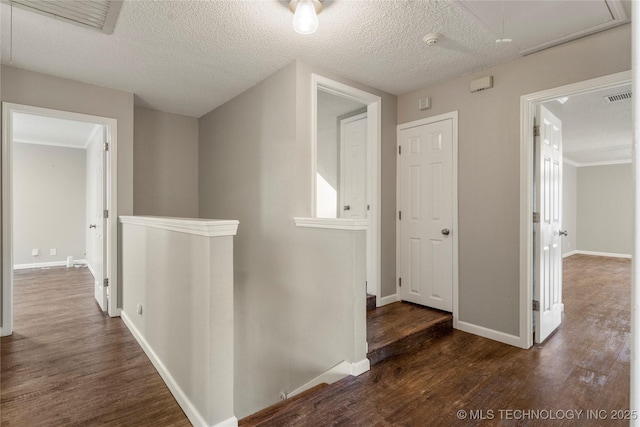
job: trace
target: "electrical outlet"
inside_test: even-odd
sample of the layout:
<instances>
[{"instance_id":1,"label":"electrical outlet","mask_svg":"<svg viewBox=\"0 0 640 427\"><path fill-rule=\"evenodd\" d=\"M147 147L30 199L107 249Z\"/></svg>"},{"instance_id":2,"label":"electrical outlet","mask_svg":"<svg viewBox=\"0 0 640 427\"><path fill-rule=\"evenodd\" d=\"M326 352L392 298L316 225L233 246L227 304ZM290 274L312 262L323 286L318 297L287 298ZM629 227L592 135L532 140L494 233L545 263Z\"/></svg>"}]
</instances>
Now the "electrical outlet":
<instances>
[{"instance_id":1,"label":"electrical outlet","mask_svg":"<svg viewBox=\"0 0 640 427\"><path fill-rule=\"evenodd\" d=\"M57 255L57 251L56 248L51 248L50 251L50 255L54 256Z\"/></svg>"},{"instance_id":2,"label":"electrical outlet","mask_svg":"<svg viewBox=\"0 0 640 427\"><path fill-rule=\"evenodd\" d=\"M34 256L38 256L39 254L39 249L35 248L33 249L32 250L31 255Z\"/></svg>"}]
</instances>

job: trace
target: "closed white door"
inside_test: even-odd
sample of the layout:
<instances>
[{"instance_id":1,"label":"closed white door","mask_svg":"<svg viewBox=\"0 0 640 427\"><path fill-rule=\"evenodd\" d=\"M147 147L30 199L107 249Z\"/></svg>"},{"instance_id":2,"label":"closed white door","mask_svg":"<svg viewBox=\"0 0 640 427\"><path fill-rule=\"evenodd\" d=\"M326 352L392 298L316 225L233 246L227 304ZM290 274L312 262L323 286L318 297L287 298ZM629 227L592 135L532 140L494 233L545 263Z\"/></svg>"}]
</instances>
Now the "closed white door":
<instances>
[{"instance_id":1,"label":"closed white door","mask_svg":"<svg viewBox=\"0 0 640 427\"><path fill-rule=\"evenodd\" d=\"M452 312L453 308L453 234L457 232L453 227L453 119L446 119L440 121L400 130L399 169L399 205L400 255L399 293L402 300Z\"/></svg>"},{"instance_id":2,"label":"closed white door","mask_svg":"<svg viewBox=\"0 0 640 427\"><path fill-rule=\"evenodd\" d=\"M341 218L362 219L367 218L367 133L367 114L363 113L340 121L340 187L339 191Z\"/></svg>"},{"instance_id":3,"label":"closed white door","mask_svg":"<svg viewBox=\"0 0 640 427\"><path fill-rule=\"evenodd\" d=\"M105 236L108 231L108 221L104 213L107 206L107 179L105 179L105 172L107 168L108 155L106 149L107 144L95 144L94 150L95 162L94 178L95 182L95 222L89 226L95 228L95 237L94 242L95 254L93 267L95 276L95 298L100 307L104 312L108 311L108 287L105 282L106 277L105 272L107 266L106 257L108 253L107 244L107 240ZM103 128L103 141L108 141L108 129L105 125Z\"/></svg>"},{"instance_id":4,"label":"closed white door","mask_svg":"<svg viewBox=\"0 0 640 427\"><path fill-rule=\"evenodd\" d=\"M560 325L562 317L562 253L561 249L562 185L563 150L562 145L562 122L542 105L538 110L536 123L539 128L539 135L535 139L535 192L536 196L535 209L537 217L534 221L534 306L539 305L534 311L535 319L535 343L541 343Z\"/></svg>"}]
</instances>

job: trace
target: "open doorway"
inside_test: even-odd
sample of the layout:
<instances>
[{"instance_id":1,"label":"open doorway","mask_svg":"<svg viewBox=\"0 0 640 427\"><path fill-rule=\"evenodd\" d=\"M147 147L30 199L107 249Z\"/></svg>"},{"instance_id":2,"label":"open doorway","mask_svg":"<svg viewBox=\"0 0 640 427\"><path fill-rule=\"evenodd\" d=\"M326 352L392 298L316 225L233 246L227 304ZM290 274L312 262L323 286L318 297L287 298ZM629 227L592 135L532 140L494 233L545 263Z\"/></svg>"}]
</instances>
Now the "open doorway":
<instances>
[{"instance_id":1,"label":"open doorway","mask_svg":"<svg viewBox=\"0 0 640 427\"><path fill-rule=\"evenodd\" d=\"M377 306L381 305L380 274L381 257L380 246L381 223L380 218L381 182L381 98L333 80L314 74L312 78L312 188L311 210L313 218L321 218L329 221L347 219L361 222L366 228L366 288L368 294L375 296Z\"/></svg>"},{"instance_id":2,"label":"open doorway","mask_svg":"<svg viewBox=\"0 0 640 427\"><path fill-rule=\"evenodd\" d=\"M116 121L112 119L22 105L3 103L3 246L2 269L3 278L2 337L13 333L14 303L14 270L89 267L94 278L95 298L101 309L111 316L117 315L117 292L115 284L117 267L116 246L117 232L116 215L110 216L109 211L115 212L116 189L115 182L115 145Z\"/></svg>"},{"instance_id":3,"label":"open doorway","mask_svg":"<svg viewBox=\"0 0 640 427\"><path fill-rule=\"evenodd\" d=\"M542 213L537 211L536 189L543 187L535 178L534 170L534 131L536 125L543 125L544 118L540 117L540 106L544 105L547 112L551 109L564 115L564 109L557 106L573 98L576 105L581 96L588 98L590 93L595 97L622 93L631 82L631 72L624 72L523 96L521 102L521 238L520 262L521 266L520 295L520 341L518 345L526 349L533 345L534 323L541 324L541 317L546 309L542 307L543 302L533 296L535 291L537 297L541 289L551 289L543 284L537 287L535 281L547 274L538 268L543 244L535 243L541 234ZM624 152L614 141L609 148L603 151L602 142L594 148L592 143L587 144L584 135L575 144L582 144L582 154L570 144L568 149L569 159L592 156L600 152L601 156L605 151L612 162L616 151ZM558 297L558 305L562 310L562 263L556 264L560 271L556 271L560 288L554 295ZM550 234L561 236L566 231L562 225L557 230L550 226ZM563 203L562 191L558 190L558 205L561 210ZM558 127L554 120L549 119L550 128ZM593 113L593 105L585 107L589 114ZM546 138L542 129L539 137L542 142ZM580 239L577 227L573 234ZM569 123L576 117L568 115ZM558 176L562 179L562 168ZM590 121L598 121L592 116ZM631 139L628 143L630 153ZM572 110L567 108L568 114ZM590 120L583 117L581 120ZM557 117L551 112L552 117ZM534 228L538 234L534 234ZM571 243L567 242L565 247Z\"/></svg>"}]
</instances>

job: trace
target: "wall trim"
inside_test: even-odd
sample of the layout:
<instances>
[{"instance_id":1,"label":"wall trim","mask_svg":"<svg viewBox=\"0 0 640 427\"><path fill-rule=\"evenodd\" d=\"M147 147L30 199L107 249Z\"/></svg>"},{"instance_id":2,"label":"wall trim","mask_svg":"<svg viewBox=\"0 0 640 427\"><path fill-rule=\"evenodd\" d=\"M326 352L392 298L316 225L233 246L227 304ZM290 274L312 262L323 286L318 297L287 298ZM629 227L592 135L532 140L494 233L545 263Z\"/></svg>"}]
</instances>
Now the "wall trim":
<instances>
[{"instance_id":1,"label":"wall trim","mask_svg":"<svg viewBox=\"0 0 640 427\"><path fill-rule=\"evenodd\" d=\"M29 263L27 264L15 264L13 267L14 270L31 269L39 268L58 267L67 267L67 261L54 261L52 262ZM74 268L76 264L77 265L86 266L87 264L86 260L74 260Z\"/></svg>"},{"instance_id":2,"label":"wall trim","mask_svg":"<svg viewBox=\"0 0 640 427\"><path fill-rule=\"evenodd\" d=\"M582 163L572 162L571 164L577 167L584 167L603 166L616 165L627 164L631 164L632 160L630 159L626 159L628 160L615 160L598 162Z\"/></svg>"},{"instance_id":3,"label":"wall trim","mask_svg":"<svg viewBox=\"0 0 640 427\"><path fill-rule=\"evenodd\" d=\"M395 302L400 301L398 294L393 294L391 295L379 298L377 307L381 307Z\"/></svg>"},{"instance_id":4,"label":"wall trim","mask_svg":"<svg viewBox=\"0 0 640 427\"><path fill-rule=\"evenodd\" d=\"M576 254L595 256L608 257L621 258L632 259L632 254L610 253L606 252L590 251L576 250L575 253Z\"/></svg>"},{"instance_id":5,"label":"wall trim","mask_svg":"<svg viewBox=\"0 0 640 427\"><path fill-rule=\"evenodd\" d=\"M159 217L151 216L120 216L119 219L122 224L136 225L201 236L208 237L235 236L237 232L239 221L235 220L215 220L209 219L187 218Z\"/></svg>"},{"instance_id":6,"label":"wall trim","mask_svg":"<svg viewBox=\"0 0 640 427\"><path fill-rule=\"evenodd\" d=\"M294 220L297 227L330 229L339 230L353 230L351 231L367 230L370 224L369 220L350 219L338 218L316 218L294 217Z\"/></svg>"},{"instance_id":7,"label":"wall trim","mask_svg":"<svg viewBox=\"0 0 640 427\"><path fill-rule=\"evenodd\" d=\"M507 344L518 347L520 347L520 337L487 328L458 320L456 329L462 331Z\"/></svg>"},{"instance_id":8,"label":"wall trim","mask_svg":"<svg viewBox=\"0 0 640 427\"><path fill-rule=\"evenodd\" d=\"M122 311L120 316L126 326L132 334L162 378L165 383L191 423L195 426L207 426L205 419L197 410L190 400L174 379L152 348L124 311ZM214 426L235 427L238 425L236 416L234 416L222 422Z\"/></svg>"},{"instance_id":9,"label":"wall trim","mask_svg":"<svg viewBox=\"0 0 640 427\"><path fill-rule=\"evenodd\" d=\"M364 360L352 363L345 361L339 363L301 386L286 394L287 399L292 397L323 383L331 384L349 376L358 376L370 370L370 360L365 358Z\"/></svg>"},{"instance_id":10,"label":"wall trim","mask_svg":"<svg viewBox=\"0 0 640 427\"><path fill-rule=\"evenodd\" d=\"M562 258L564 258L569 257L575 255L579 253L577 250L575 250L562 254Z\"/></svg>"}]
</instances>

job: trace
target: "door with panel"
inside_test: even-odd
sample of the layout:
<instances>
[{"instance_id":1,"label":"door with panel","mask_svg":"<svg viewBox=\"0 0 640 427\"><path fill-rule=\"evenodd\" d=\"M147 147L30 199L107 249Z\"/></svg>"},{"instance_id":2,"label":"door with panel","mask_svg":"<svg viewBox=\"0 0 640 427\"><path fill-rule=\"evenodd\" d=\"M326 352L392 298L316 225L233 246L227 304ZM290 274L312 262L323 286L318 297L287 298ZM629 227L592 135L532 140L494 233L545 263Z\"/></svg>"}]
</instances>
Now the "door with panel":
<instances>
[{"instance_id":1,"label":"door with panel","mask_svg":"<svg viewBox=\"0 0 640 427\"><path fill-rule=\"evenodd\" d=\"M535 137L535 193L534 244L534 303L535 343L541 343L561 324L562 316L562 253L561 236L566 233L561 230L562 208L562 171L563 163L562 124L560 120L541 104L537 110L536 125L539 134Z\"/></svg>"},{"instance_id":2,"label":"door with panel","mask_svg":"<svg viewBox=\"0 0 640 427\"><path fill-rule=\"evenodd\" d=\"M399 210L400 254L399 292L401 300L407 301L451 312L453 308L453 244L452 235L458 230L453 230L453 119L443 120L401 130L399 136Z\"/></svg>"},{"instance_id":3,"label":"door with panel","mask_svg":"<svg viewBox=\"0 0 640 427\"><path fill-rule=\"evenodd\" d=\"M358 219L367 219L367 114L364 113L340 120L340 183L339 190L340 206L342 210L341 218Z\"/></svg>"},{"instance_id":4,"label":"door with panel","mask_svg":"<svg viewBox=\"0 0 640 427\"><path fill-rule=\"evenodd\" d=\"M102 143L94 144L93 148L94 163L95 167L93 172L94 186L94 201L95 223L89 226L95 228L94 246L95 250L94 263L93 267L95 280L94 291L95 298L103 312L108 312L108 286L106 282L107 276L105 272L108 266L107 258L108 250L106 236L108 232L108 222L106 213L107 209L107 197L108 193L107 185L108 181L104 172L108 170L108 127L103 125L102 136L103 134Z\"/></svg>"}]
</instances>

